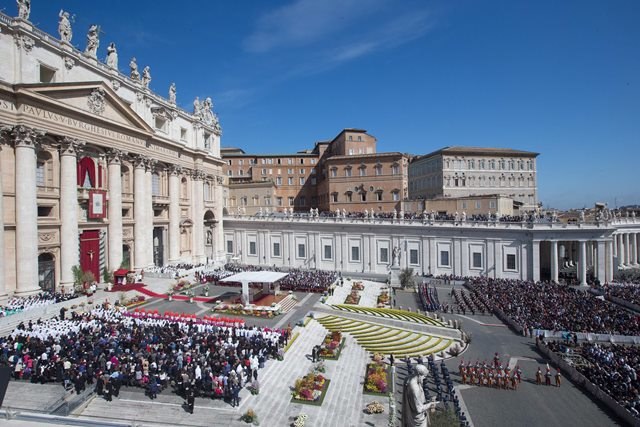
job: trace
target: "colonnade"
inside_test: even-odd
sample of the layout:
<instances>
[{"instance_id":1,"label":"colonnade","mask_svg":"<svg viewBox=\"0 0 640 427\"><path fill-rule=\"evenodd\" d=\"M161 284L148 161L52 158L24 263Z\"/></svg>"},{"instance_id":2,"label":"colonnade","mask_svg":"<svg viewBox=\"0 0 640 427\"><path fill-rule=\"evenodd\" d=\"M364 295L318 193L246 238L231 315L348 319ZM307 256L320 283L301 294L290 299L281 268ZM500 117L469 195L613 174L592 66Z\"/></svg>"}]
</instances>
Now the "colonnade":
<instances>
[{"instance_id":1,"label":"colonnade","mask_svg":"<svg viewBox=\"0 0 640 427\"><path fill-rule=\"evenodd\" d=\"M638 267L640 264L640 233L636 232L621 232L614 235L615 248L617 252L618 267Z\"/></svg>"}]
</instances>

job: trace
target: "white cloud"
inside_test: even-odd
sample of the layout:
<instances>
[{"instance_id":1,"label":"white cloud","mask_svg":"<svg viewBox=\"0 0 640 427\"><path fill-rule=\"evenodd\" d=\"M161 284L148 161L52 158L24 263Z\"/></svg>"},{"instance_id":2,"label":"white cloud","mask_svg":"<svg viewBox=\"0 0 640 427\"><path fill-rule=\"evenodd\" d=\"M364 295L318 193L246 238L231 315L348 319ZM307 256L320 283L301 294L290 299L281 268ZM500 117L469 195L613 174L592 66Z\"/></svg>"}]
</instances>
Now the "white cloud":
<instances>
[{"instance_id":1,"label":"white cloud","mask_svg":"<svg viewBox=\"0 0 640 427\"><path fill-rule=\"evenodd\" d=\"M265 53L277 48L284 47L304 46L340 32L353 23L376 11L390 0L297 0L292 3L268 13L260 18L254 32L247 37L244 44L247 51Z\"/></svg>"}]
</instances>

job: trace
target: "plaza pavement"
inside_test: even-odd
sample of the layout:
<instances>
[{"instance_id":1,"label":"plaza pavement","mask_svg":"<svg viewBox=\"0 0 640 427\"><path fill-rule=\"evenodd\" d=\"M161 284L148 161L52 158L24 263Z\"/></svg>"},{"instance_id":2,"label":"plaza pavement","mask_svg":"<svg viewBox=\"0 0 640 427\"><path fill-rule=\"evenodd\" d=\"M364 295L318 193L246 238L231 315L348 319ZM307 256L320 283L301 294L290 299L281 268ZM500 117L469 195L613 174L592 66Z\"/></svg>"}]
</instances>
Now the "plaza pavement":
<instances>
[{"instance_id":1,"label":"plaza pavement","mask_svg":"<svg viewBox=\"0 0 640 427\"><path fill-rule=\"evenodd\" d=\"M388 408L386 399L362 394L362 390L367 353L347 334L345 346L339 361L326 361L326 377L332 380L324 402L320 407L290 403L290 388L297 378L308 372L312 365L310 358L311 348L322 340L326 330L313 320L304 328L296 327L294 331L300 334L282 362L271 361L258 373L262 392L254 397L244 388L240 408L233 408L221 401L197 398L194 415L183 410L181 397L165 391L152 402L138 388L123 388L119 397L110 402L96 396L76 409L71 418L48 419L43 422L21 419L2 420L1 425L22 426L57 424L70 425L149 425L236 426L247 425L238 419L249 408L256 410L262 426L290 426L294 416L303 413L310 415L306 426L387 426L387 413L375 416L365 415L363 411L365 404L378 399ZM523 382L517 392L472 386L460 386L459 391L467 415L475 427L490 426L604 426L617 425L617 421L566 379L561 388L536 386L531 380L537 367L546 363L535 350L533 340L515 335L494 316L461 316L446 313L445 318L463 320L463 329L472 335L472 344L460 357L466 361L491 360L495 352L512 366L518 362L523 370ZM2 409L30 413L44 411L65 394L59 385L40 385L11 381ZM298 306L281 318L269 319L246 318L249 325L265 320L264 326L294 324L311 310L324 312L331 310L325 305L318 305L319 295L300 294ZM208 305L155 299L144 307L151 309L205 313ZM396 291L396 305L414 311L420 308L414 292ZM401 391L406 369L398 359L396 384L397 414L401 420ZM148 286L159 292L166 292L168 279L148 279ZM454 382L458 380L459 358L446 360ZM450 287L441 287L439 291L441 302L447 302ZM231 291L229 287L221 287L220 291ZM336 310L335 315L347 315ZM212 286L210 295L216 295ZM375 320L384 323L384 318ZM103 296L98 294L96 302Z\"/></svg>"}]
</instances>

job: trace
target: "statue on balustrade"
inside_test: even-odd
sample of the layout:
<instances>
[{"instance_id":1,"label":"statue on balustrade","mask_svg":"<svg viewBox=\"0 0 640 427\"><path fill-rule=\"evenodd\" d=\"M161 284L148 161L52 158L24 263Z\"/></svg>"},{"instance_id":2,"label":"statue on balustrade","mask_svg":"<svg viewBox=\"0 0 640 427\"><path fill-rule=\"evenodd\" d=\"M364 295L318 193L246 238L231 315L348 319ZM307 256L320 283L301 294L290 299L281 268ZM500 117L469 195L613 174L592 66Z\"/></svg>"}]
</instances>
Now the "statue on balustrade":
<instances>
[{"instance_id":1,"label":"statue on balustrade","mask_svg":"<svg viewBox=\"0 0 640 427\"><path fill-rule=\"evenodd\" d=\"M100 28L98 25L93 24L90 27L87 34L87 45L85 49L85 54L90 57L97 58L97 52L100 42L99 38Z\"/></svg>"},{"instance_id":2,"label":"statue on balustrade","mask_svg":"<svg viewBox=\"0 0 640 427\"><path fill-rule=\"evenodd\" d=\"M107 53L106 64L111 68L117 70L118 68L118 56L116 47L114 42L111 42L107 48Z\"/></svg>"},{"instance_id":3,"label":"statue on balustrade","mask_svg":"<svg viewBox=\"0 0 640 427\"><path fill-rule=\"evenodd\" d=\"M138 70L137 61L135 57L133 57L130 62L129 64L130 70L130 78L136 82L140 80L140 74Z\"/></svg>"},{"instance_id":4,"label":"statue on balustrade","mask_svg":"<svg viewBox=\"0 0 640 427\"><path fill-rule=\"evenodd\" d=\"M28 20L30 15L31 5L31 0L17 0L18 10L18 14L19 18L26 20Z\"/></svg>"},{"instance_id":5,"label":"statue on balustrade","mask_svg":"<svg viewBox=\"0 0 640 427\"><path fill-rule=\"evenodd\" d=\"M62 42L70 43L73 35L72 31L71 22L71 18L69 13L61 9L59 13L59 20L58 31L60 38Z\"/></svg>"}]
</instances>

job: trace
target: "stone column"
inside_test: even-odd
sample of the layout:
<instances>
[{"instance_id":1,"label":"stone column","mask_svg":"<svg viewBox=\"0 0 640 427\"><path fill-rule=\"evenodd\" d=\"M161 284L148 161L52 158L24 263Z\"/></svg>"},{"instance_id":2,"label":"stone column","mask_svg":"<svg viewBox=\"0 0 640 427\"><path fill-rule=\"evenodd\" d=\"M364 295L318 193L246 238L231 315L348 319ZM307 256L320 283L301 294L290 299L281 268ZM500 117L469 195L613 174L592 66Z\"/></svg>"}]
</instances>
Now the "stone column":
<instances>
[{"instance_id":1,"label":"stone column","mask_svg":"<svg viewBox=\"0 0 640 427\"><path fill-rule=\"evenodd\" d=\"M7 298L5 272L5 257L4 230L5 232L4 223L4 213L2 171L0 171L0 301L3 301ZM2 139L4 134L10 132L11 128L0 125L0 142ZM0 152L2 148L2 145L0 145Z\"/></svg>"},{"instance_id":2,"label":"stone column","mask_svg":"<svg viewBox=\"0 0 640 427\"><path fill-rule=\"evenodd\" d=\"M540 242L537 240L532 240L532 249L531 253L532 259L532 268L531 279L535 282L540 281Z\"/></svg>"},{"instance_id":3,"label":"stone column","mask_svg":"<svg viewBox=\"0 0 640 427\"><path fill-rule=\"evenodd\" d=\"M596 276L602 286L607 282L606 273L606 241L597 241L597 255L596 253L597 260L597 270L594 271Z\"/></svg>"},{"instance_id":4,"label":"stone column","mask_svg":"<svg viewBox=\"0 0 640 427\"><path fill-rule=\"evenodd\" d=\"M216 253L216 257L217 261L224 261L225 257L224 242L223 223L224 193L224 178L221 176L216 176L216 179L214 191L215 211L216 219L218 222L215 227L214 234Z\"/></svg>"},{"instance_id":5,"label":"stone column","mask_svg":"<svg viewBox=\"0 0 640 427\"><path fill-rule=\"evenodd\" d=\"M625 262L625 252L624 235L619 233L618 238L618 266L624 266Z\"/></svg>"},{"instance_id":6,"label":"stone column","mask_svg":"<svg viewBox=\"0 0 640 427\"><path fill-rule=\"evenodd\" d=\"M580 285L585 286L587 285L587 241L579 241L579 255L578 272L578 276L580 283Z\"/></svg>"},{"instance_id":7,"label":"stone column","mask_svg":"<svg viewBox=\"0 0 640 427\"><path fill-rule=\"evenodd\" d=\"M152 176L156 166L157 161L148 158L147 163L147 167L145 171L145 213L146 217L145 238L144 246L145 252L146 266L149 267L154 265L154 250L153 243L154 221L153 198L153 178Z\"/></svg>"},{"instance_id":8,"label":"stone column","mask_svg":"<svg viewBox=\"0 0 640 427\"><path fill-rule=\"evenodd\" d=\"M550 247L550 261L551 275L551 279L554 283L558 283L558 242L552 239Z\"/></svg>"},{"instance_id":9,"label":"stone column","mask_svg":"<svg viewBox=\"0 0 640 427\"><path fill-rule=\"evenodd\" d=\"M60 285L63 291L69 290L73 288L74 284L73 266L79 265L80 260L79 247L78 212L77 179L77 148L82 144L72 138L65 137L60 140L61 144L60 151L60 216L61 220L60 237L60 243L61 247L60 256Z\"/></svg>"},{"instance_id":10,"label":"stone column","mask_svg":"<svg viewBox=\"0 0 640 427\"><path fill-rule=\"evenodd\" d=\"M169 263L177 263L180 258L180 176L182 172L181 167L174 165L170 168L169 181Z\"/></svg>"},{"instance_id":11,"label":"stone column","mask_svg":"<svg viewBox=\"0 0 640 427\"><path fill-rule=\"evenodd\" d=\"M12 131L15 144L15 183L16 241L16 295L23 295L33 294L40 291L38 279L38 231L36 177L37 160L36 155L36 147L40 138L45 133L23 126L15 126Z\"/></svg>"},{"instance_id":12,"label":"stone column","mask_svg":"<svg viewBox=\"0 0 640 427\"><path fill-rule=\"evenodd\" d=\"M134 229L134 269L142 269L147 266L148 262L146 258L145 242L146 232L145 234L147 217L146 212L145 180L146 158L143 156L137 156L134 160L134 218L135 222Z\"/></svg>"},{"instance_id":13,"label":"stone column","mask_svg":"<svg viewBox=\"0 0 640 427\"><path fill-rule=\"evenodd\" d=\"M616 246L612 240L608 240L606 243L607 259L606 268L606 282L609 283L613 281L614 269L614 249Z\"/></svg>"},{"instance_id":14,"label":"stone column","mask_svg":"<svg viewBox=\"0 0 640 427\"><path fill-rule=\"evenodd\" d=\"M123 258L123 231L122 208L122 191L121 164L122 152L115 149L108 150L108 175L109 191L108 214L109 221L108 232L108 243L109 247L108 256L108 268L112 271L119 269Z\"/></svg>"},{"instance_id":15,"label":"stone column","mask_svg":"<svg viewBox=\"0 0 640 427\"><path fill-rule=\"evenodd\" d=\"M638 252L637 237L637 233L630 233L631 245L631 263L634 267L638 265Z\"/></svg>"},{"instance_id":16,"label":"stone column","mask_svg":"<svg viewBox=\"0 0 640 427\"><path fill-rule=\"evenodd\" d=\"M203 261L204 253L204 221L203 217L204 213L203 194L204 188L203 186L204 172L198 169L195 169L192 174L192 182L191 203L192 209L193 231L192 241L193 243L193 262L198 263Z\"/></svg>"}]
</instances>

